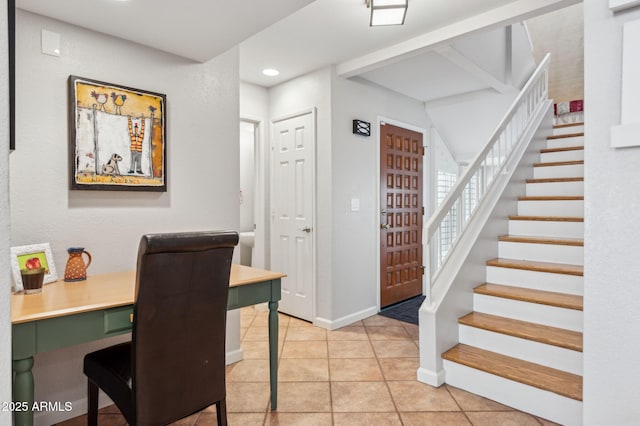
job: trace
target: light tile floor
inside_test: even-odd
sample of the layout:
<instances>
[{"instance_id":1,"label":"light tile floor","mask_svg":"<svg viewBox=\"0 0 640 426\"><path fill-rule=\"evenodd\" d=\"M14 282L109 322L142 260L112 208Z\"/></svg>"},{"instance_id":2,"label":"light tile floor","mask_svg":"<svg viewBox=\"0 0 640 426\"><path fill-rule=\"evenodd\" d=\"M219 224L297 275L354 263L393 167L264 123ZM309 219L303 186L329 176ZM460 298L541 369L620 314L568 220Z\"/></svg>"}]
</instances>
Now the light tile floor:
<instances>
[{"instance_id":1,"label":"light tile floor","mask_svg":"<svg viewBox=\"0 0 640 426\"><path fill-rule=\"evenodd\" d=\"M447 385L437 388L418 382L415 377L419 362L418 326L376 315L335 331L328 331L295 318L279 314L279 356L278 411L269 411L268 328L268 313L251 308L241 309L241 331L244 360L227 367L227 399L228 419L230 426L297 425L309 426L342 425L356 426L389 425L467 425L488 426L509 425L518 426L555 424ZM173 424L180 426L216 425L215 407L211 407ZM105 426L126 424L116 407L110 406L100 411L99 424ZM66 426L86 425L85 415L60 424Z\"/></svg>"}]
</instances>

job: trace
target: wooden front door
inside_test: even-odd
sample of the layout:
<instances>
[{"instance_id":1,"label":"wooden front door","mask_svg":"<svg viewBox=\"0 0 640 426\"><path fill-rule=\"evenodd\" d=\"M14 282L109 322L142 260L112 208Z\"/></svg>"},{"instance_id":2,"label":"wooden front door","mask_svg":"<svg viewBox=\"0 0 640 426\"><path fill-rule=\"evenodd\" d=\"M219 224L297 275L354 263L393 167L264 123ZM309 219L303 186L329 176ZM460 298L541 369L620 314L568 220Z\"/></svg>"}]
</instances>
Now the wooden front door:
<instances>
[{"instance_id":1,"label":"wooden front door","mask_svg":"<svg viewBox=\"0 0 640 426\"><path fill-rule=\"evenodd\" d=\"M382 123L380 127L381 171L381 220L380 245L381 262L380 303L382 307L422 294L423 258L422 252L423 192L423 160L424 152L422 134L388 124Z\"/></svg>"}]
</instances>

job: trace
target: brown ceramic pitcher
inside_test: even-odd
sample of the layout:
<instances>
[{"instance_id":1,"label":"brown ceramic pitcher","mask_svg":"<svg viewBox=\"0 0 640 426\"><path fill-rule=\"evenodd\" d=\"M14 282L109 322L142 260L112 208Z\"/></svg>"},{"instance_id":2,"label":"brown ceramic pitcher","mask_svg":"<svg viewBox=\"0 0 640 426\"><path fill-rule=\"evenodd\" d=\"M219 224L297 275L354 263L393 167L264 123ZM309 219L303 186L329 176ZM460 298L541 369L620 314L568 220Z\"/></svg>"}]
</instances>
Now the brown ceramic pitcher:
<instances>
[{"instance_id":1,"label":"brown ceramic pitcher","mask_svg":"<svg viewBox=\"0 0 640 426\"><path fill-rule=\"evenodd\" d=\"M89 252L85 251L83 247L72 247L67 249L69 256L65 270L64 281L69 282L85 280L87 277L86 271L90 264L91 264L92 258ZM82 256L84 253L87 257L87 262L86 265Z\"/></svg>"}]
</instances>

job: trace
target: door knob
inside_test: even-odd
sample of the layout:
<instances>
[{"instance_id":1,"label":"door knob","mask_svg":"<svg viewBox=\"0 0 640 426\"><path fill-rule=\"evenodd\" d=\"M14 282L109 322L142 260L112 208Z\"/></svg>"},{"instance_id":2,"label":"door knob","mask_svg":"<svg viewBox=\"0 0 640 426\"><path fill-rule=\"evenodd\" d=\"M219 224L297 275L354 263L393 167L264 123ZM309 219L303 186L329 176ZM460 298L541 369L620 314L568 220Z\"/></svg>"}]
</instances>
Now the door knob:
<instances>
[{"instance_id":1,"label":"door knob","mask_svg":"<svg viewBox=\"0 0 640 426\"><path fill-rule=\"evenodd\" d=\"M310 227L305 227L301 229L298 230L301 231L302 231L306 233L310 233L312 230L312 228Z\"/></svg>"},{"instance_id":2,"label":"door knob","mask_svg":"<svg viewBox=\"0 0 640 426\"><path fill-rule=\"evenodd\" d=\"M388 224L382 224L380 225L381 229L390 229L391 226Z\"/></svg>"}]
</instances>

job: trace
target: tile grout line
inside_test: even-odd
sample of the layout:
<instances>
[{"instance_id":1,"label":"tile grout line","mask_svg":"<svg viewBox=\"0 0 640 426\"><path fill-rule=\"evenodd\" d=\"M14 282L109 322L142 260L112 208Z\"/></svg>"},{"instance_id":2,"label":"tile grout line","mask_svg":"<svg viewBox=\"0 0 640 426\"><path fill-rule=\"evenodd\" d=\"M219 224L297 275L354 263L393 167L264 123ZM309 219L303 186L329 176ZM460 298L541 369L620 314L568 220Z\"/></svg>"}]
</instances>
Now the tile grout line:
<instances>
[{"instance_id":1,"label":"tile grout line","mask_svg":"<svg viewBox=\"0 0 640 426\"><path fill-rule=\"evenodd\" d=\"M325 335L326 340L325 341L327 352L327 366L329 394L330 409L331 417L331 426L335 425L335 415L333 401L332 385L331 374L330 360L329 343L329 336L326 330Z\"/></svg>"},{"instance_id":2,"label":"tile grout line","mask_svg":"<svg viewBox=\"0 0 640 426\"><path fill-rule=\"evenodd\" d=\"M448 385L444 382L442 386L445 386L445 388L447 392L452 399L456 404L460 410L460 411L467 420L469 424L473 426L473 422L471 420L468 416L466 411L463 408L458 401L451 392Z\"/></svg>"},{"instance_id":3,"label":"tile grout line","mask_svg":"<svg viewBox=\"0 0 640 426\"><path fill-rule=\"evenodd\" d=\"M383 370L381 365L380 360L373 344L373 342L369 334L369 330L364 320L362 322L370 345L371 345L379 370L380 369L386 388L389 393L390 398L395 410L395 412L401 425L405 425L404 424L403 420L394 398Z\"/></svg>"}]
</instances>

